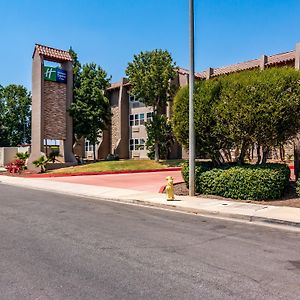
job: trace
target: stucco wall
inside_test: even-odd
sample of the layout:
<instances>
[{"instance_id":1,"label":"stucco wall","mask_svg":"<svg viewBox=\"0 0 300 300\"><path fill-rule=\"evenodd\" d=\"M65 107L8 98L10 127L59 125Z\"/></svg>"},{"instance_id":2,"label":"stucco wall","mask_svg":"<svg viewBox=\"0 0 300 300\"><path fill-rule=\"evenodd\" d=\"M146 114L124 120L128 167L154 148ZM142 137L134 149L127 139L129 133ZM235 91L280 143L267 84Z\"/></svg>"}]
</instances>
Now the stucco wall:
<instances>
[{"instance_id":1,"label":"stucco wall","mask_svg":"<svg viewBox=\"0 0 300 300\"><path fill-rule=\"evenodd\" d=\"M18 151L18 147L3 147L1 148L0 149L0 167L4 167L6 165L11 161L15 159L16 159L16 155Z\"/></svg>"}]
</instances>

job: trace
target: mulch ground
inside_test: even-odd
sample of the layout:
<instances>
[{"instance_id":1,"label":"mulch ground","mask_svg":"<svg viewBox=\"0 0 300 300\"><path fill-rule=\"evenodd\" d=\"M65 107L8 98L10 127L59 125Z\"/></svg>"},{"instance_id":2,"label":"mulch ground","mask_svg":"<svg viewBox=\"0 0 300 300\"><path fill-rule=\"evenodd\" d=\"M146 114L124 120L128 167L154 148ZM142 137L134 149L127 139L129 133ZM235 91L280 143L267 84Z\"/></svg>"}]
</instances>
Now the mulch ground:
<instances>
[{"instance_id":1,"label":"mulch ground","mask_svg":"<svg viewBox=\"0 0 300 300\"><path fill-rule=\"evenodd\" d=\"M196 196L199 197L204 198L208 198L222 200L228 200L238 202L250 203L266 205L283 206L287 206L300 208L300 199L298 195L296 193L296 186L295 182L291 181L289 186L287 189L285 194L283 198L278 200L265 200L261 201L247 200L242 200L230 199L218 196L197 194ZM175 195L178 195L187 196L189 191L188 190L185 184L185 183L174 184L174 189Z\"/></svg>"}]
</instances>

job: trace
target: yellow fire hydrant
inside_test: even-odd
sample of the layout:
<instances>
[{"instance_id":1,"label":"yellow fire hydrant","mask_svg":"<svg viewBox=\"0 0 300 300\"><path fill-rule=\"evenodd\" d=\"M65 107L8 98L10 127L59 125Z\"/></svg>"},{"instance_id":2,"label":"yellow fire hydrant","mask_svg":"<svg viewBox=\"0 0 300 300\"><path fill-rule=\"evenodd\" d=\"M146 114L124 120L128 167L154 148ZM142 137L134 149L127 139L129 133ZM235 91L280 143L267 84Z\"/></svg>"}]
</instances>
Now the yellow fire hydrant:
<instances>
[{"instance_id":1,"label":"yellow fire hydrant","mask_svg":"<svg viewBox=\"0 0 300 300\"><path fill-rule=\"evenodd\" d=\"M167 176L166 179L167 180L166 191L167 201L171 201L175 199L174 194L173 177L171 176Z\"/></svg>"}]
</instances>

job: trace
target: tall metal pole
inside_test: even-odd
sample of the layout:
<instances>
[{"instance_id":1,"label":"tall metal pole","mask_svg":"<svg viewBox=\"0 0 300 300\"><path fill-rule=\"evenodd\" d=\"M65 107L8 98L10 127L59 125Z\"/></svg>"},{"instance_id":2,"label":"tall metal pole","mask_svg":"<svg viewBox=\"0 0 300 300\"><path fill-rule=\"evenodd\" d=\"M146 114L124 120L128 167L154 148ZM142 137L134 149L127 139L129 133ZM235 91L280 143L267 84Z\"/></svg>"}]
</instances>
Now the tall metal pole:
<instances>
[{"instance_id":1,"label":"tall metal pole","mask_svg":"<svg viewBox=\"0 0 300 300\"><path fill-rule=\"evenodd\" d=\"M194 46L194 0L189 0L189 19L190 53L190 63L189 86L189 196L195 196L195 142L194 119L194 107L193 103L194 85Z\"/></svg>"}]
</instances>

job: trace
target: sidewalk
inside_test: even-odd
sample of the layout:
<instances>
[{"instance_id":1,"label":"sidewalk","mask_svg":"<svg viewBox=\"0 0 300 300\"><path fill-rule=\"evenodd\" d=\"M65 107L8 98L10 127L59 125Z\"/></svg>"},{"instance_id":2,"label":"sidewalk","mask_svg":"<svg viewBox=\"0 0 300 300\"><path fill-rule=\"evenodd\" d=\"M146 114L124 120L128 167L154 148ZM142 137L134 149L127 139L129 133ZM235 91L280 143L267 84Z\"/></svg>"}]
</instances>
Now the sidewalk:
<instances>
[{"instance_id":1,"label":"sidewalk","mask_svg":"<svg viewBox=\"0 0 300 300\"><path fill-rule=\"evenodd\" d=\"M109 200L131 204L137 204L149 206L160 207L192 213L210 216L235 219L244 220L251 222L259 222L272 223L291 226L300 229L300 208L270 206L211 199L185 196L176 196L176 201L166 201L166 196L163 194L120 188L109 187L83 184L79 183L59 182L46 179L25 178L8 176L0 176L0 184L4 184L15 185L21 187L30 188L47 191L102 200Z\"/></svg>"}]
</instances>

